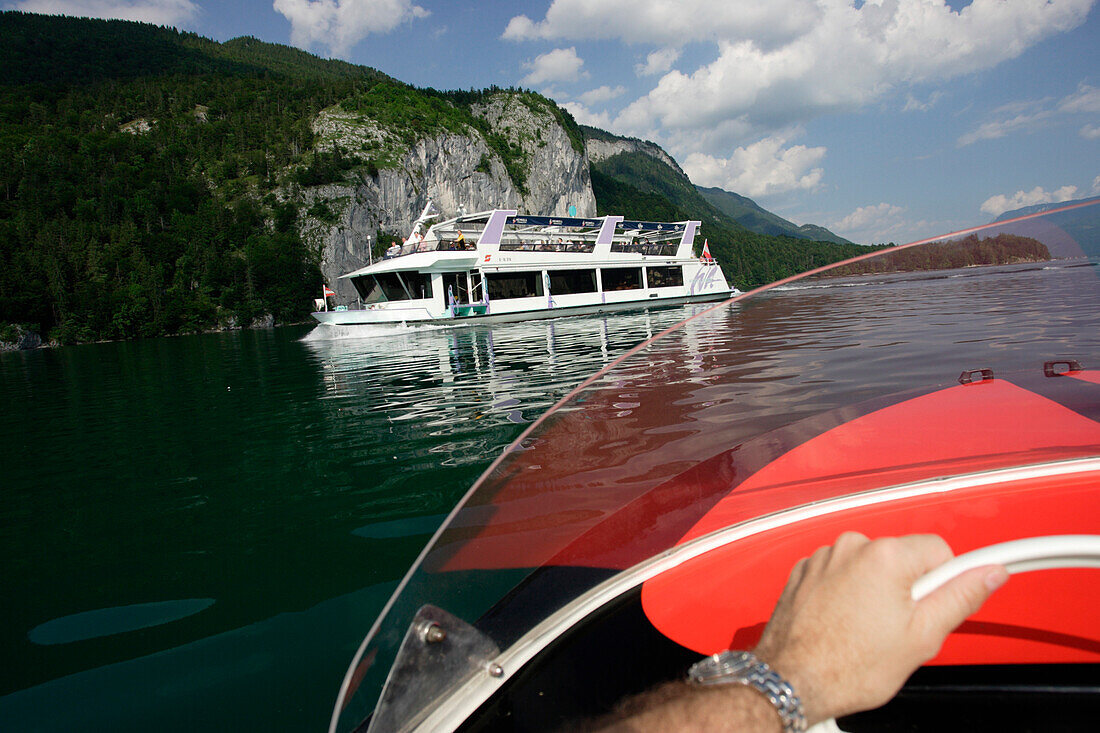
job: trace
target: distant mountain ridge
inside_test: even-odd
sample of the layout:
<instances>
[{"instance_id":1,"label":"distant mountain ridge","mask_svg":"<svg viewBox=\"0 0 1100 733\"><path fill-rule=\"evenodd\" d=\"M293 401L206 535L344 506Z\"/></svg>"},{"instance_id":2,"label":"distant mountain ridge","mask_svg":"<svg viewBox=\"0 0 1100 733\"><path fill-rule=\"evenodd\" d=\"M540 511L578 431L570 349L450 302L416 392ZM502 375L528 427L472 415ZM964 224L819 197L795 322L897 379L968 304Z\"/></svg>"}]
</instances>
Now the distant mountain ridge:
<instances>
[{"instance_id":1,"label":"distant mountain ridge","mask_svg":"<svg viewBox=\"0 0 1100 733\"><path fill-rule=\"evenodd\" d=\"M667 153L652 142L615 136L605 131L582 126L589 154L593 189L597 200L598 214L621 214L631 218L644 218L658 212L664 220L695 219L702 223L702 239L709 242L711 251L723 266L728 278L740 286L762 284L843 259L867 253L866 247L843 241L817 241L788 234L762 233L745 226L708 201Z\"/></svg>"},{"instance_id":2,"label":"distant mountain ridge","mask_svg":"<svg viewBox=\"0 0 1100 733\"><path fill-rule=\"evenodd\" d=\"M750 231L761 234L789 236L801 239L847 244L851 242L818 225L808 224L800 226L764 209L751 199L717 187L710 188L695 186L704 199L732 220ZM655 143L630 137L618 136L598 128L582 125L581 129L584 134L590 163L596 166L617 155L626 153L646 155L666 165L686 181L690 180L675 159Z\"/></svg>"},{"instance_id":3,"label":"distant mountain ridge","mask_svg":"<svg viewBox=\"0 0 1100 733\"><path fill-rule=\"evenodd\" d=\"M1100 196L1094 196L1081 199L1058 202L1043 203L1025 207L1005 212L996 218L991 223L999 222L1030 215L1051 211L1057 209L1084 203L1100 201Z\"/></svg>"},{"instance_id":4,"label":"distant mountain ridge","mask_svg":"<svg viewBox=\"0 0 1100 733\"><path fill-rule=\"evenodd\" d=\"M1000 222L1070 207L1069 210L1027 221L1015 226L1025 231L1032 227L1040 228L1056 226L1076 242L1082 256L1100 259L1100 195L1082 199L1053 203L1038 204L1003 213L994 222Z\"/></svg>"},{"instance_id":5,"label":"distant mountain ridge","mask_svg":"<svg viewBox=\"0 0 1100 733\"><path fill-rule=\"evenodd\" d=\"M748 229L763 234L783 235L816 241L824 241L845 244L852 243L821 226L810 224L798 225L762 208L751 199L717 187L706 188L697 187L702 196L722 212Z\"/></svg>"}]
</instances>

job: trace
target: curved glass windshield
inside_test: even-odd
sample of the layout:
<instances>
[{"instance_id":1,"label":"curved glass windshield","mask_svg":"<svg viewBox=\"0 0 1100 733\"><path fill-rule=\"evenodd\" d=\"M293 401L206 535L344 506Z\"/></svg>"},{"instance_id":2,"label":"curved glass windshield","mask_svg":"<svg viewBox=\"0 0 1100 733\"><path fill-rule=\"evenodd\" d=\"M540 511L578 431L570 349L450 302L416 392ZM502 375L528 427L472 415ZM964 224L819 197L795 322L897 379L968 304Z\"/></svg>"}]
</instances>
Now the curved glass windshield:
<instances>
[{"instance_id":1,"label":"curved glass windshield","mask_svg":"<svg viewBox=\"0 0 1100 733\"><path fill-rule=\"evenodd\" d=\"M736 510L721 519L730 523L821 499L936 477L1100 454L1097 430L1054 431L1012 421L1011 402L1034 394L1091 422L1100 418L1100 198L1089 202L922 242L877 251L863 258L787 279L715 306L647 341L589 379L527 430L487 471L446 521L371 631L348 673L336 716L338 730L353 730L372 712L400 643L419 609L429 603L465 621L502 651L581 592L693 536L716 529L701 521L723 498L742 491ZM980 434L927 451L868 450L865 458L840 466L829 460L803 460L782 470L760 470L830 428L907 399L993 382L1006 417ZM915 413L906 433L876 433L873 425L853 439L869 445L908 445L937 430L934 413Z\"/></svg>"}]
</instances>

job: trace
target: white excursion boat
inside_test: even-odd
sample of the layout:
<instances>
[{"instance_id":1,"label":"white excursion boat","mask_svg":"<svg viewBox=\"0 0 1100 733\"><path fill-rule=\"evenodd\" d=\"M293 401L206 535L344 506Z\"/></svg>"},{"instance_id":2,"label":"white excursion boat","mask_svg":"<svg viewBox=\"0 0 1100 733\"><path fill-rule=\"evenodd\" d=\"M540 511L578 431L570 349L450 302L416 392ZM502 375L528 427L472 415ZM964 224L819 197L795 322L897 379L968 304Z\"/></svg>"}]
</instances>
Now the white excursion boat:
<instances>
[{"instance_id":1,"label":"white excursion boat","mask_svg":"<svg viewBox=\"0 0 1100 733\"><path fill-rule=\"evenodd\" d=\"M340 277L351 280L358 293L358 303L312 314L321 324L334 325L516 321L726 299L741 292L730 286L706 247L701 259L692 255L698 220L670 223L627 221L621 215L587 218L518 215L516 211L500 209L461 216L427 226L438 214L429 201L403 246L393 245L382 260Z\"/></svg>"}]
</instances>

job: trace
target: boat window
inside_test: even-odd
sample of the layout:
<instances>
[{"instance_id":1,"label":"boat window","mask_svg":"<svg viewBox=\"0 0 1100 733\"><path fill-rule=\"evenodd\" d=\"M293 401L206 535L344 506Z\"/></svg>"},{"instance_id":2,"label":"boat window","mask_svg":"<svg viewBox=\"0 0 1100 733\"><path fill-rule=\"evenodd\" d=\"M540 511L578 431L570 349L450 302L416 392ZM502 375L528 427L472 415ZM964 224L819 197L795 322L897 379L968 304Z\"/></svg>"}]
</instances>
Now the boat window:
<instances>
[{"instance_id":1,"label":"boat window","mask_svg":"<svg viewBox=\"0 0 1100 733\"><path fill-rule=\"evenodd\" d=\"M361 300L365 303L370 304L385 301L386 297L373 276L367 275L361 275L351 279L353 284L357 291Z\"/></svg>"},{"instance_id":2,"label":"boat window","mask_svg":"<svg viewBox=\"0 0 1100 733\"><path fill-rule=\"evenodd\" d=\"M544 294L541 272L518 272L514 273L503 273L485 274L485 280L490 300L540 296Z\"/></svg>"},{"instance_id":3,"label":"boat window","mask_svg":"<svg viewBox=\"0 0 1100 733\"><path fill-rule=\"evenodd\" d=\"M573 270L557 270L549 272L551 294L561 295L579 293L586 293L597 292L595 269L575 269Z\"/></svg>"},{"instance_id":4,"label":"boat window","mask_svg":"<svg viewBox=\"0 0 1100 733\"><path fill-rule=\"evenodd\" d=\"M415 272L402 272L398 275L404 280L406 288L407 288L413 299L429 299L433 297L431 282L431 276L429 273Z\"/></svg>"},{"instance_id":5,"label":"boat window","mask_svg":"<svg viewBox=\"0 0 1100 733\"><path fill-rule=\"evenodd\" d=\"M623 290L642 289L642 268L636 268L605 268L601 270L602 285L605 292Z\"/></svg>"},{"instance_id":6,"label":"boat window","mask_svg":"<svg viewBox=\"0 0 1100 733\"><path fill-rule=\"evenodd\" d=\"M479 302L483 299L482 276L480 271L476 270L469 271L470 294L471 302Z\"/></svg>"},{"instance_id":7,"label":"boat window","mask_svg":"<svg viewBox=\"0 0 1100 733\"><path fill-rule=\"evenodd\" d=\"M650 288L662 287L683 286L683 271L682 266L661 266L659 267L647 267L647 281Z\"/></svg>"},{"instance_id":8,"label":"boat window","mask_svg":"<svg viewBox=\"0 0 1100 733\"><path fill-rule=\"evenodd\" d=\"M589 253L594 250L595 242L590 240L575 241L560 237L546 237L537 239L529 238L518 241L502 242L499 248L502 251L530 251L553 252Z\"/></svg>"},{"instance_id":9,"label":"boat window","mask_svg":"<svg viewBox=\"0 0 1100 733\"><path fill-rule=\"evenodd\" d=\"M368 304L387 301L396 301L414 299L428 299L432 297L431 279L429 274L412 271L398 273L382 273L357 277L352 280L363 302Z\"/></svg>"},{"instance_id":10,"label":"boat window","mask_svg":"<svg viewBox=\"0 0 1100 733\"><path fill-rule=\"evenodd\" d=\"M468 287L467 272L449 272L442 275L442 281L445 301L447 305L454 304L467 304L471 302L470 293Z\"/></svg>"}]
</instances>

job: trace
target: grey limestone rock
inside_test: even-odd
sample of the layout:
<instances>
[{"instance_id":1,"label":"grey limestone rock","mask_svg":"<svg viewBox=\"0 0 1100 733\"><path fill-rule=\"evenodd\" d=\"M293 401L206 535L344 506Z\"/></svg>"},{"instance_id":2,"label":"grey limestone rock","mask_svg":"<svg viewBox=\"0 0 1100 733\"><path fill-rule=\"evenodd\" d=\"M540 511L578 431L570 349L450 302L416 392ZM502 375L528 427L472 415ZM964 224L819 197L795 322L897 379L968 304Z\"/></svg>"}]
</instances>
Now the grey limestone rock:
<instances>
[{"instance_id":1,"label":"grey limestone rock","mask_svg":"<svg viewBox=\"0 0 1100 733\"><path fill-rule=\"evenodd\" d=\"M632 138L619 138L615 140L605 140L589 136L586 140L586 146L589 158L592 163L597 163L621 153L641 153L650 156L674 169L683 176L683 171L677 162L660 147L653 143Z\"/></svg>"},{"instance_id":2,"label":"grey limestone rock","mask_svg":"<svg viewBox=\"0 0 1100 733\"><path fill-rule=\"evenodd\" d=\"M320 150L338 145L351 152L375 150L400 155L399 164L372 171L361 169L346 183L314 187L302 191L304 213L317 201L324 201L333 216L324 219L302 215L300 224L304 238L322 251L322 272L327 283L336 291L336 303L354 302L356 294L350 283L338 276L369 264L368 242L373 243L379 229L402 237L408 234L411 226L430 198L445 218L457 215L461 206L469 213L496 208L512 208L528 213L565 216L573 205L578 216L593 216L597 212L586 155L575 151L568 135L549 110L534 110L513 94L501 93L472 110L487 121L494 131L522 147L526 158L526 193L516 186L498 155L493 152L479 131L469 127L466 134L447 132L420 139L413 146L399 146L395 135L366 119L337 110L326 110L313 122Z\"/></svg>"}]
</instances>

